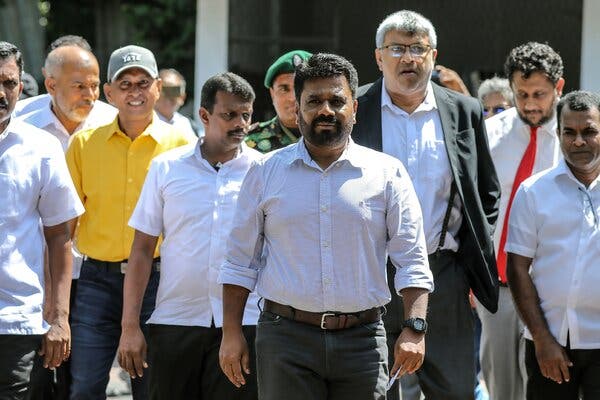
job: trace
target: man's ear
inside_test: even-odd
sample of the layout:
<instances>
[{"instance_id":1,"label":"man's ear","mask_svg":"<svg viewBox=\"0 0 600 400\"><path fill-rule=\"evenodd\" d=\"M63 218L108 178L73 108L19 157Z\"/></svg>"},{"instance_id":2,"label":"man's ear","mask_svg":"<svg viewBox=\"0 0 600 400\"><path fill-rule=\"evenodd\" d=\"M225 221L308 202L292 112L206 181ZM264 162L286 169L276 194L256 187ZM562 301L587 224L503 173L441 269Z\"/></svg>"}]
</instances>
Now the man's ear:
<instances>
[{"instance_id":1,"label":"man's ear","mask_svg":"<svg viewBox=\"0 0 600 400\"><path fill-rule=\"evenodd\" d=\"M564 87L565 82L564 78L560 77L555 86L555 89L558 97L562 96L562 92Z\"/></svg>"},{"instance_id":2,"label":"man's ear","mask_svg":"<svg viewBox=\"0 0 600 400\"><path fill-rule=\"evenodd\" d=\"M107 100L110 104L114 105L112 97L112 88L110 84L109 83L105 83L103 86L104 93Z\"/></svg>"},{"instance_id":3,"label":"man's ear","mask_svg":"<svg viewBox=\"0 0 600 400\"><path fill-rule=\"evenodd\" d=\"M354 99L353 104L353 123L356 123L356 115L358 107L358 100L356 99Z\"/></svg>"},{"instance_id":4,"label":"man's ear","mask_svg":"<svg viewBox=\"0 0 600 400\"><path fill-rule=\"evenodd\" d=\"M202 107L199 110L199 117L202 123L206 125L209 123L209 116L210 114L206 108Z\"/></svg>"},{"instance_id":5,"label":"man's ear","mask_svg":"<svg viewBox=\"0 0 600 400\"><path fill-rule=\"evenodd\" d=\"M383 72L383 65L382 56L382 52L380 49L376 48L374 52L376 62L378 66L379 70Z\"/></svg>"},{"instance_id":6,"label":"man's ear","mask_svg":"<svg viewBox=\"0 0 600 400\"><path fill-rule=\"evenodd\" d=\"M44 80L44 84L47 92L52 96L55 94L56 86L56 81L53 77L47 76Z\"/></svg>"},{"instance_id":7,"label":"man's ear","mask_svg":"<svg viewBox=\"0 0 600 400\"><path fill-rule=\"evenodd\" d=\"M295 103L295 109L296 121L296 125L299 126L299 104L297 100Z\"/></svg>"}]
</instances>

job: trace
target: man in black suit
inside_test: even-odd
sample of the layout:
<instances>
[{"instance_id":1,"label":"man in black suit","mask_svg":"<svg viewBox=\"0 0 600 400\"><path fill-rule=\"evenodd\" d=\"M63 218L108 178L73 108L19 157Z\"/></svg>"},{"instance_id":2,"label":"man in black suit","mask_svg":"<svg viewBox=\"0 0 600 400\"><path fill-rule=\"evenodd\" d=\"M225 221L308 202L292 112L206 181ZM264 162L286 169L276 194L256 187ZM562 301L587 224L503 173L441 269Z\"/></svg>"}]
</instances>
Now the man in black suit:
<instances>
[{"instance_id":1,"label":"man in black suit","mask_svg":"<svg viewBox=\"0 0 600 400\"><path fill-rule=\"evenodd\" d=\"M478 101L429 82L437 54L435 30L430 21L418 13L404 10L388 16L377 29L375 58L384 77L373 83L359 99L357 118L352 137L358 143L392 155L403 161L412 179L423 210L425 231L431 268L434 275L435 289L431 296L428 316L427 351L423 367L417 372L422 390L428 399L472 399L474 395L474 371L473 324L468 294L470 288L485 307L493 313L497 309L498 283L492 237L497 216L500 190L494 167L489 153L481 106ZM396 297L388 306L386 325L391 355L398 335L408 338L420 332L409 320L404 321L401 298ZM389 398L398 399L398 389L391 391Z\"/></svg>"}]
</instances>

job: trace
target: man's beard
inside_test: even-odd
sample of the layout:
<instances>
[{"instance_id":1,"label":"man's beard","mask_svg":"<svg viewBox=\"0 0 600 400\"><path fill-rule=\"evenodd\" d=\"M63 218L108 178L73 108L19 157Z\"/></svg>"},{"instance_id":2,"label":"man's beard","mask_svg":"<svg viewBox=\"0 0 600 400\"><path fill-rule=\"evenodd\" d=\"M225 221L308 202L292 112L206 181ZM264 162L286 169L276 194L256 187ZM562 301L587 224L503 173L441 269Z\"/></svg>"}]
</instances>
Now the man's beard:
<instances>
[{"instance_id":1,"label":"man's beard","mask_svg":"<svg viewBox=\"0 0 600 400\"><path fill-rule=\"evenodd\" d=\"M351 126L343 126L339 120L333 116L318 116L312 121L310 125L305 121L302 115L300 115L299 122L299 128L302 135L308 142L315 146L321 146L325 147L340 144L346 141L351 130ZM334 124L335 127L330 129L324 129L317 133L316 130L316 125L319 123L329 123Z\"/></svg>"},{"instance_id":2,"label":"man's beard","mask_svg":"<svg viewBox=\"0 0 600 400\"><path fill-rule=\"evenodd\" d=\"M555 99L549 111L543 114L538 122L534 123L530 120L525 113L522 113L517 107L517 113L520 119L526 124L533 127L537 126L541 126L548 122L554 117L557 103L559 99Z\"/></svg>"}]
</instances>

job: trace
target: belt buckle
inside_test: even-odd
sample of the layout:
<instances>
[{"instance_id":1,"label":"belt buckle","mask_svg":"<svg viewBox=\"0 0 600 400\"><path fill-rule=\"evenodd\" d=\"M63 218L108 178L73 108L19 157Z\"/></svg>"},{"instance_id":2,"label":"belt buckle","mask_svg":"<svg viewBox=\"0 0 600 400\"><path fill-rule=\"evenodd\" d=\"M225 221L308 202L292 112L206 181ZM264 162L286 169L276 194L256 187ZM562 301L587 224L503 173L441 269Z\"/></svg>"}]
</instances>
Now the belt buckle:
<instances>
[{"instance_id":1,"label":"belt buckle","mask_svg":"<svg viewBox=\"0 0 600 400\"><path fill-rule=\"evenodd\" d=\"M120 265L120 272L123 274L125 274L127 269L128 263L129 262L121 262Z\"/></svg>"},{"instance_id":2,"label":"belt buckle","mask_svg":"<svg viewBox=\"0 0 600 400\"><path fill-rule=\"evenodd\" d=\"M326 320L326 317L330 316L334 316L337 314L333 313L327 313L327 312L322 314L321 319L320 328L324 330L325 330L329 329L325 327Z\"/></svg>"}]
</instances>

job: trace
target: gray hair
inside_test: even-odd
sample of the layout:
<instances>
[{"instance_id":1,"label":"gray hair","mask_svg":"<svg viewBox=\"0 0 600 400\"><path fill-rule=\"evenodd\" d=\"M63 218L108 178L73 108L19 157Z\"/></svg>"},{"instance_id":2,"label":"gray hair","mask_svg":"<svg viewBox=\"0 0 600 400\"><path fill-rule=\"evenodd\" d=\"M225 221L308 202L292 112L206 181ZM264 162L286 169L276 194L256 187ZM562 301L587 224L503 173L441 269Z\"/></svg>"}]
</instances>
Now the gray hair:
<instances>
[{"instance_id":1,"label":"gray hair","mask_svg":"<svg viewBox=\"0 0 600 400\"><path fill-rule=\"evenodd\" d=\"M483 102L486 96L492 93L500 93L507 102L512 105L512 92L509 83L508 79L500 78L496 76L494 77L483 81L478 89L478 96L479 100Z\"/></svg>"},{"instance_id":2,"label":"gray hair","mask_svg":"<svg viewBox=\"0 0 600 400\"><path fill-rule=\"evenodd\" d=\"M408 10L402 10L389 15L382 21L377 30L376 35L376 48L382 48L385 36L391 30L405 31L413 34L425 35L429 38L430 44L433 49L437 48L437 38L435 29L430 20L429 20L422 15L416 12Z\"/></svg>"}]
</instances>

